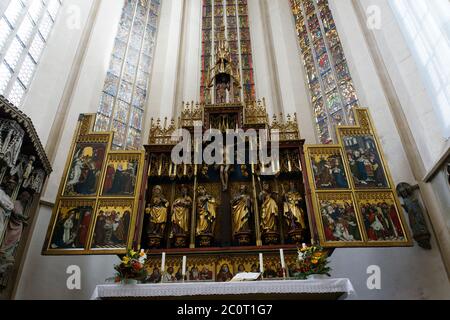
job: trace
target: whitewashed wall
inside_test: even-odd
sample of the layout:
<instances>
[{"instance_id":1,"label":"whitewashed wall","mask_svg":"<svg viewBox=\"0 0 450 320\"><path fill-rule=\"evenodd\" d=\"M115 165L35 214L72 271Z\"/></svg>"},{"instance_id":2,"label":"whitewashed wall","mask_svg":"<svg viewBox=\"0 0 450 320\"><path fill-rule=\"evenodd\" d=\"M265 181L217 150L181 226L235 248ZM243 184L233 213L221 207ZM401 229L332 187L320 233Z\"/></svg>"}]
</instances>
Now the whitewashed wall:
<instances>
[{"instance_id":1,"label":"whitewashed wall","mask_svg":"<svg viewBox=\"0 0 450 320\"><path fill-rule=\"evenodd\" d=\"M310 143L316 142L312 120L312 113L295 35L294 22L289 10L289 0L249 0L249 9L258 98L266 97L271 111L271 104L285 112L298 112L301 134ZM332 257L333 276L350 278L357 290L358 298L371 299L399 299L450 298L450 286L436 244L433 239L433 251L426 251L420 248L337 249ZM184 101L197 100L199 77L200 31L201 0L189 1L189 7L185 10L181 0L162 0L161 19L150 91L146 121L147 129L150 116L169 116L178 93ZM118 258L114 256L82 257L42 257L40 253L51 214L51 209L42 206L16 292L17 299L86 299L90 297L96 284L100 284L114 273L112 267ZM350 0L332 0L331 5L358 93L363 104L370 108L391 170L396 183L402 181L415 182L380 81L376 74L374 64L358 23ZM96 111L122 6L121 1L102 1L76 86L73 90L73 95L62 137L58 146L52 175L43 199L54 202L76 122L79 113ZM64 82L81 34L79 29L69 42L65 37L64 20L60 19L42 61L46 68L39 68L36 76L42 83L32 85L30 96L35 95L34 104L39 103L49 116L56 111L63 88L62 84L52 89L52 95L39 94L38 85L43 89L49 80ZM66 268L74 263L82 268L82 289L71 291L66 288ZM380 265L382 273L382 290L368 290L366 284L367 277L366 270L369 265ZM44 140L50 134L47 129L48 121L34 112L32 118ZM85 0L69 0L83 8L84 21L90 7ZM407 98L413 91L397 86L398 94ZM182 53L189 61L180 68L179 58ZM181 15L187 11L186 21L183 28ZM176 82L178 78L184 79L185 83L180 87ZM397 42L402 40L393 36L389 41ZM181 32L185 32L185 42L181 41ZM270 51L267 46L273 46Z\"/></svg>"}]
</instances>

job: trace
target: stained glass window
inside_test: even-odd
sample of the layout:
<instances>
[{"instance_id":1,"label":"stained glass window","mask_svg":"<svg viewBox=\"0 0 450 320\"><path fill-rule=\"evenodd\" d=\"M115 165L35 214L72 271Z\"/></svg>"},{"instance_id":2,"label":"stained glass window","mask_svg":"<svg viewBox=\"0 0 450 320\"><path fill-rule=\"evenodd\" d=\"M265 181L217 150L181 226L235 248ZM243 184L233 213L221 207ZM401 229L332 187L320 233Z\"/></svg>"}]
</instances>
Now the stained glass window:
<instances>
[{"instance_id":1,"label":"stained glass window","mask_svg":"<svg viewBox=\"0 0 450 320\"><path fill-rule=\"evenodd\" d=\"M242 90L235 91L234 101L251 101L255 100L255 88L253 68L252 51L250 35L247 0L203 0L202 31L202 74L200 94L202 103L212 103L211 92L207 89L208 79L208 72L215 62L215 48L217 47L221 28L225 27L226 38L228 41L231 51L231 58L235 66L239 67L240 76L242 83Z\"/></svg>"},{"instance_id":2,"label":"stained glass window","mask_svg":"<svg viewBox=\"0 0 450 320\"><path fill-rule=\"evenodd\" d=\"M0 18L0 94L4 96L15 105L20 107L24 97L30 85L40 58L61 6L61 0L11 0L3 14Z\"/></svg>"},{"instance_id":3,"label":"stained glass window","mask_svg":"<svg viewBox=\"0 0 450 320\"><path fill-rule=\"evenodd\" d=\"M354 117L351 108L358 105L358 100L343 50L327 0L291 0L292 11L295 19L296 29L310 92L311 101L314 112L318 137L321 143L326 144L332 143L335 139L334 125L354 124Z\"/></svg>"},{"instance_id":4,"label":"stained glass window","mask_svg":"<svg viewBox=\"0 0 450 320\"><path fill-rule=\"evenodd\" d=\"M154 52L160 6L160 0L127 0L124 7L118 29L108 71L106 77L98 111L96 126L96 131L115 131L113 145L114 149L139 149L141 145L141 135L146 102Z\"/></svg>"}]
</instances>

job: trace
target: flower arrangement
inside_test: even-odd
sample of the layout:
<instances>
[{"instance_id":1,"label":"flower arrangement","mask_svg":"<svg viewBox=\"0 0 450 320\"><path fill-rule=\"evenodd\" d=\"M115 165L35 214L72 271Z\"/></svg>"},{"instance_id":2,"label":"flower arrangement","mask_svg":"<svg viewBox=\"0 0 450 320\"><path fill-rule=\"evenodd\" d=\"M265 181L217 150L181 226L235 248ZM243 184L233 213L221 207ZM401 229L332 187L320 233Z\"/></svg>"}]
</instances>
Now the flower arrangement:
<instances>
[{"instance_id":1,"label":"flower arrangement","mask_svg":"<svg viewBox=\"0 0 450 320\"><path fill-rule=\"evenodd\" d=\"M298 249L298 258L297 269L294 275L301 279L305 279L311 275L317 275L317 274L330 276L329 271L330 273L331 269L328 265L328 255L321 246L308 246L304 243L301 248Z\"/></svg>"},{"instance_id":2,"label":"flower arrangement","mask_svg":"<svg viewBox=\"0 0 450 320\"><path fill-rule=\"evenodd\" d=\"M148 263L147 256L143 248L139 253L133 250L129 250L122 260L120 264L113 266L117 273L114 279L116 283L119 282L129 282L129 280L140 281L144 281L147 276L147 265Z\"/></svg>"}]
</instances>

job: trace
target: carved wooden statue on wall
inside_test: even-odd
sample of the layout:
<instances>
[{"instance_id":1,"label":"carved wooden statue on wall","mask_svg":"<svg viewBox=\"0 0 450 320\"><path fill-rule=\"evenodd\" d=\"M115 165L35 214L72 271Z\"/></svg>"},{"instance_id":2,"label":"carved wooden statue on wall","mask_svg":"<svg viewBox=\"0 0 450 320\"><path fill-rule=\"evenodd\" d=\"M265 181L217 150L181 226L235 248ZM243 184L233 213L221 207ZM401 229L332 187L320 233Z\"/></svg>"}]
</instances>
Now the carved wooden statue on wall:
<instances>
[{"instance_id":1,"label":"carved wooden statue on wall","mask_svg":"<svg viewBox=\"0 0 450 320\"><path fill-rule=\"evenodd\" d=\"M30 231L25 228L33 219L37 206L36 200L40 198L40 193L47 177L51 171L51 167L35 130L29 118L0 95L0 298L11 293L19 262L22 257L24 238L28 237Z\"/></svg>"},{"instance_id":2,"label":"carved wooden statue on wall","mask_svg":"<svg viewBox=\"0 0 450 320\"><path fill-rule=\"evenodd\" d=\"M407 183L401 183L397 185L397 191L398 195L402 198L403 202L402 206L408 214L411 229L413 233L413 237L418 243L420 247L430 250L431 248L430 240L431 236L427 226L422 208L418 200L415 195L414 192L420 188L417 186L412 186Z\"/></svg>"}]
</instances>

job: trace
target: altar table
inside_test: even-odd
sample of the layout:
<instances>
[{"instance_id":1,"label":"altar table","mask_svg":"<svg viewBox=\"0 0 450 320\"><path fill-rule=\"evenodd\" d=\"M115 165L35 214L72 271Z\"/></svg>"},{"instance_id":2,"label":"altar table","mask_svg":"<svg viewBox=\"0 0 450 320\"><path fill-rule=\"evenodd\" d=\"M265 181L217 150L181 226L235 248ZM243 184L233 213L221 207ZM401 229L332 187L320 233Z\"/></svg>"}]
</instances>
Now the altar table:
<instances>
[{"instance_id":1,"label":"altar table","mask_svg":"<svg viewBox=\"0 0 450 320\"><path fill-rule=\"evenodd\" d=\"M119 284L98 285L95 290L92 296L91 300L127 300L134 299L157 300L239 300L243 299L250 300L262 300L285 299L325 300L344 299L355 294L353 287L349 279L323 279L319 280L279 280L232 282L221 283L215 282L168 283L152 284L125 285Z\"/></svg>"}]
</instances>

